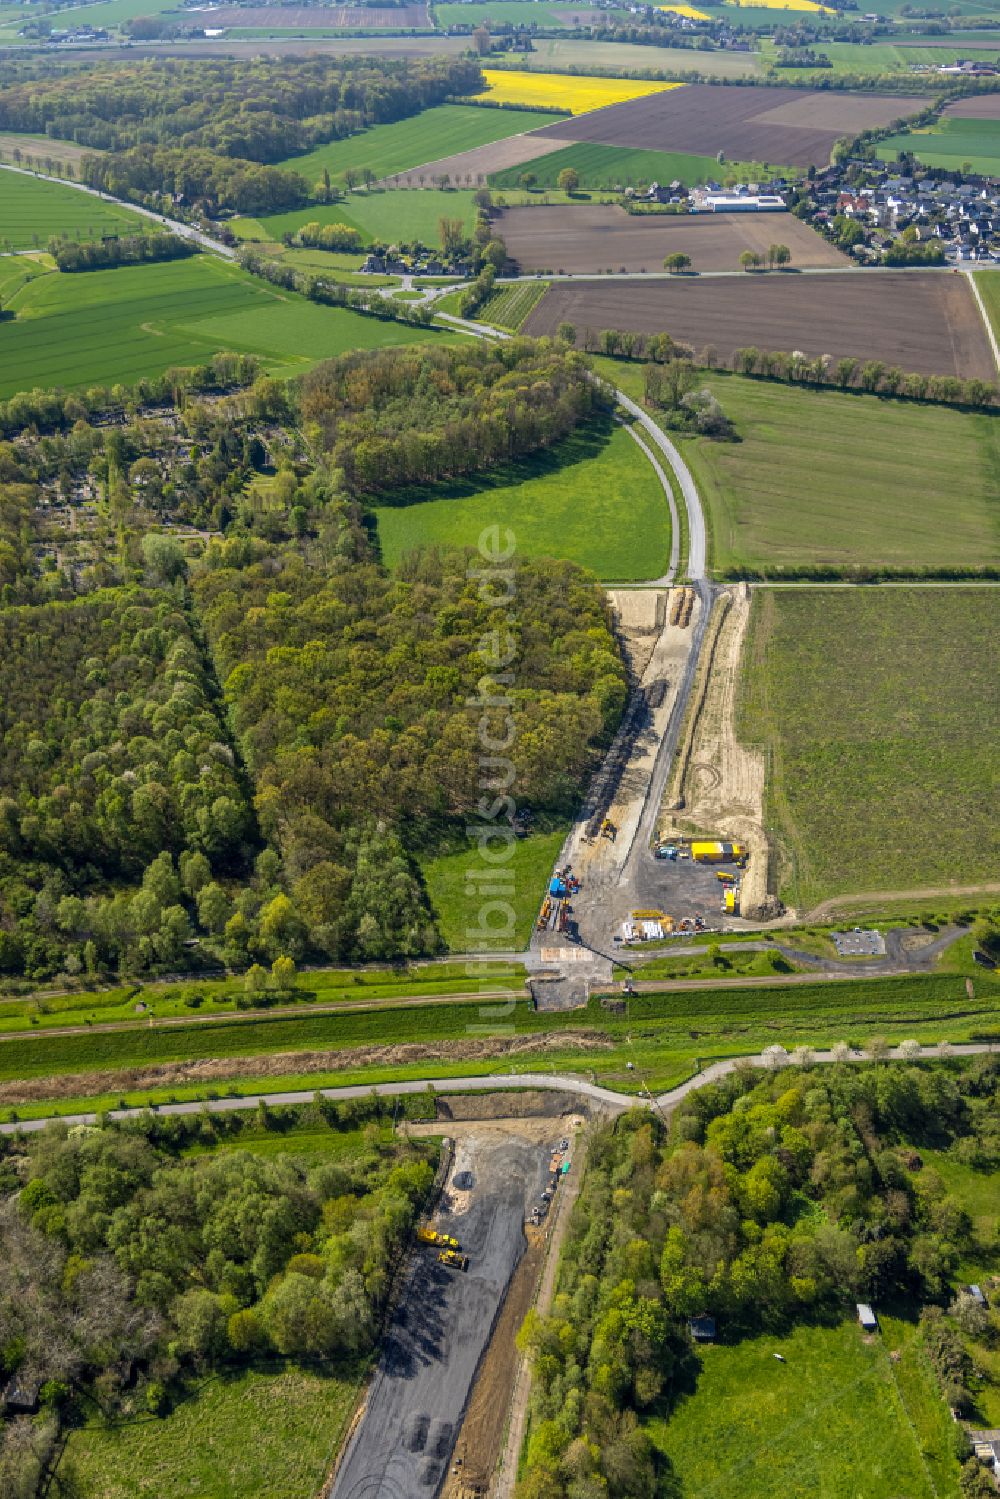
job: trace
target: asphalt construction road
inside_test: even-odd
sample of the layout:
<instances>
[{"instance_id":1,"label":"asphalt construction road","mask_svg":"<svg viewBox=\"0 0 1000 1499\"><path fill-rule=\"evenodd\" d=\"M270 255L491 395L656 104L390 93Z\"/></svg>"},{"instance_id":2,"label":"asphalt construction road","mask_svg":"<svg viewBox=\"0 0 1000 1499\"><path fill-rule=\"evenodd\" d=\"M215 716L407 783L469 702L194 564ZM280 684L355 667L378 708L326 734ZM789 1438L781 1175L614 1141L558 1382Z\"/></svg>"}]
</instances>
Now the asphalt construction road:
<instances>
[{"instance_id":1,"label":"asphalt construction road","mask_svg":"<svg viewBox=\"0 0 1000 1499\"><path fill-rule=\"evenodd\" d=\"M526 1243L523 1228L526 1211L546 1184L550 1142L539 1144L506 1135L496 1138L474 1135L459 1140L451 1175L471 1170L473 1183L464 1211L437 1214L434 1222L460 1241L471 1262L467 1273L441 1266L433 1248L414 1251L364 1410L330 1490L330 1499L432 1499L443 1481L480 1359L485 1351L508 1284ZM553 1122L554 1139L558 1137L559 1122Z\"/></svg>"}]
</instances>

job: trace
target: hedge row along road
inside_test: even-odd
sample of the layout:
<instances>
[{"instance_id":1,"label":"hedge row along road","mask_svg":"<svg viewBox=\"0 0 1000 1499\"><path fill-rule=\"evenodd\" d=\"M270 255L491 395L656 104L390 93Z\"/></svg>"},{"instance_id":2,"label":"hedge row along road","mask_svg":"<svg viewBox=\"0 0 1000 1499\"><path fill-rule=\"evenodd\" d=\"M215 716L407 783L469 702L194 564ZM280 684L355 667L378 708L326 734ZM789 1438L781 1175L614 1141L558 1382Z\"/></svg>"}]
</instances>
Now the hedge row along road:
<instances>
[{"instance_id":1,"label":"hedge row along road","mask_svg":"<svg viewBox=\"0 0 1000 1499\"><path fill-rule=\"evenodd\" d=\"M717 1060L674 1088L655 1097L647 1091L636 1096L620 1093L572 1076L526 1073L457 1078L433 1078L265 1094L158 1105L154 1112L165 1115L190 1115L202 1112L223 1113L257 1109L262 1103L268 1107L295 1106L310 1103L317 1095L336 1102L359 1099L420 1094L430 1089L436 1092L488 1092L542 1088L586 1098L619 1112L640 1106L668 1115L689 1093L716 1082L743 1065L773 1068L776 1060L763 1052ZM886 1051L885 1061L924 1061L1000 1052L1000 1042L948 1044L946 1049L930 1046L911 1047L906 1043ZM39 1131L54 1121L72 1126L96 1124L96 1113L71 1114L0 1124L0 1135ZM815 1051L810 1062L825 1065L843 1060L832 1051ZM105 1117L114 1120L132 1118L142 1110L110 1110ZM862 1051L852 1050L846 1061L876 1063ZM781 1058L780 1065L793 1065L790 1059Z\"/></svg>"}]
</instances>

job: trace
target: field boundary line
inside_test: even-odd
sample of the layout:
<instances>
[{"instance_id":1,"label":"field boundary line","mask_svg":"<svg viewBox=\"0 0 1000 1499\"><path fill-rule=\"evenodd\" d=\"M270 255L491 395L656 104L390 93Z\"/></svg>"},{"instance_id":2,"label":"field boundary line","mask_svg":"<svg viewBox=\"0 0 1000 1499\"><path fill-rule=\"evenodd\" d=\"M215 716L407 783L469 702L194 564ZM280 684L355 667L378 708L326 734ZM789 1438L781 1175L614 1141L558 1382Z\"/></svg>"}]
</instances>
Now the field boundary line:
<instances>
[{"instance_id":1,"label":"field boundary line","mask_svg":"<svg viewBox=\"0 0 1000 1499\"><path fill-rule=\"evenodd\" d=\"M991 347L997 371L1000 374L1000 347L990 318L974 275L971 271L964 271L965 278L971 290L979 310L984 326L988 341Z\"/></svg>"}]
</instances>

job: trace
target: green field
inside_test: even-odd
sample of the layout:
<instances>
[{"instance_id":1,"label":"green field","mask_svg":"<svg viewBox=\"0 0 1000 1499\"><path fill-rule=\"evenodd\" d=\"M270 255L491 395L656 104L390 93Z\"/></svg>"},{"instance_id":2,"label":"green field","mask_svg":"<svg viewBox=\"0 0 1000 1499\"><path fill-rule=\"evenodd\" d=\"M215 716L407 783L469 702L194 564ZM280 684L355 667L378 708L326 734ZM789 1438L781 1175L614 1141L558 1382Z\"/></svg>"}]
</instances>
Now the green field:
<instances>
[{"instance_id":1,"label":"green field","mask_svg":"<svg viewBox=\"0 0 1000 1499\"><path fill-rule=\"evenodd\" d=\"M573 168L579 175L581 189L596 190L658 183L667 184L676 179L688 187L722 176L750 180L764 174L747 164L728 163L721 167L714 157L617 147L593 143L579 143L489 176L491 185L499 189L518 188L522 174L531 173L537 178L537 189L548 190L555 189L559 173L565 168Z\"/></svg>"},{"instance_id":2,"label":"green field","mask_svg":"<svg viewBox=\"0 0 1000 1499\"><path fill-rule=\"evenodd\" d=\"M895 160L902 151L912 152L926 166L970 171L991 175L1000 175L1000 120L972 119L946 117L927 129L890 136L880 143L878 149L882 160Z\"/></svg>"},{"instance_id":3,"label":"green field","mask_svg":"<svg viewBox=\"0 0 1000 1499\"><path fill-rule=\"evenodd\" d=\"M143 231L155 232L159 226L120 206L67 186L9 171L0 173L0 245L13 249L44 248L50 236L58 234L81 239L98 239L105 235Z\"/></svg>"},{"instance_id":4,"label":"green field","mask_svg":"<svg viewBox=\"0 0 1000 1499\"><path fill-rule=\"evenodd\" d=\"M787 1336L760 1336L732 1346L710 1346L698 1351L701 1367L695 1393L682 1399L670 1420L655 1419L646 1423L650 1436L674 1467L678 1493L712 1499L734 1492L747 1499L897 1499L957 1499L957 1463L949 1443L951 1422L940 1399L938 1422L916 1421L882 1339L866 1342L855 1323L832 1327L800 1326ZM944 1488L934 1481L939 1475L948 1481Z\"/></svg>"},{"instance_id":5,"label":"green field","mask_svg":"<svg viewBox=\"0 0 1000 1499\"><path fill-rule=\"evenodd\" d=\"M470 149L552 123L553 115L535 111L483 109L475 106L441 105L407 119L373 127L346 139L330 142L305 155L290 158L279 165L301 173L312 187L326 168L334 181L341 181L347 168L370 169L383 179Z\"/></svg>"},{"instance_id":6,"label":"green field","mask_svg":"<svg viewBox=\"0 0 1000 1499\"><path fill-rule=\"evenodd\" d=\"M459 848L421 861L421 870L439 928L450 949L455 952L469 951L470 933L477 929L477 914L484 901L475 884L466 878L467 874L483 868L483 860L478 848L464 843ZM567 830L553 832L537 833L515 843L513 858L503 867L511 871L512 885L503 898L510 901L516 915L516 928L512 946L518 950L527 948L546 887Z\"/></svg>"},{"instance_id":7,"label":"green field","mask_svg":"<svg viewBox=\"0 0 1000 1499\"><path fill-rule=\"evenodd\" d=\"M444 217L461 219L469 232L474 227L476 213L471 190L417 188L354 193L344 203L303 209L258 219L236 219L231 226L240 239L278 242L285 232L294 232L308 222L345 224L359 229L366 243L405 243L420 240L433 247L440 243L439 222Z\"/></svg>"},{"instance_id":8,"label":"green field","mask_svg":"<svg viewBox=\"0 0 1000 1499\"><path fill-rule=\"evenodd\" d=\"M783 893L800 911L825 898L852 891L930 889L995 880L998 863L995 805L997 766L995 730L996 684L989 645L1000 621L1000 593L993 589L896 588L871 591L857 589L761 590L755 598L744 660L742 701L737 726L743 742L764 745L769 769L766 813L783 855Z\"/></svg>"},{"instance_id":9,"label":"green field","mask_svg":"<svg viewBox=\"0 0 1000 1499\"><path fill-rule=\"evenodd\" d=\"M716 569L876 566L904 570L925 567L975 568L1000 562L1000 518L995 501L1000 475L1000 416L832 390L815 390L715 373L704 378L737 428L738 443L683 438L680 443L708 509L711 560ZM641 368L622 361L597 360L595 366L637 400L642 395Z\"/></svg>"},{"instance_id":10,"label":"green field","mask_svg":"<svg viewBox=\"0 0 1000 1499\"><path fill-rule=\"evenodd\" d=\"M52 273L36 278L10 299L17 318L0 324L0 398L21 390L133 381L174 366L195 364L224 349L259 354L270 371L279 374L299 373L321 359L356 348L371 348L428 339L428 331L311 303L291 292L280 292L212 256L198 256L188 260L71 275Z\"/></svg>"},{"instance_id":11,"label":"green field","mask_svg":"<svg viewBox=\"0 0 1000 1499\"><path fill-rule=\"evenodd\" d=\"M526 318L548 288L548 282L520 282L514 285L503 287L493 292L476 314L477 320L513 331L519 329Z\"/></svg>"},{"instance_id":12,"label":"green field","mask_svg":"<svg viewBox=\"0 0 1000 1499\"><path fill-rule=\"evenodd\" d=\"M580 563L605 580L643 580L660 576L666 568L670 544L670 524L666 498L648 459L624 430L591 421L555 447L473 479L435 488L433 496L415 503L377 507L378 534L384 561L394 568L405 553L421 545L475 546L484 526L498 522L514 531L520 557L553 556Z\"/></svg>"},{"instance_id":13,"label":"green field","mask_svg":"<svg viewBox=\"0 0 1000 1499\"><path fill-rule=\"evenodd\" d=\"M141 1416L111 1428L95 1421L71 1432L59 1469L59 1490L72 1475L72 1493L82 1499L248 1499L281 1499L318 1492L328 1462L343 1433L357 1395L357 1382L295 1366L276 1372L249 1370L214 1375L164 1417Z\"/></svg>"},{"instance_id":14,"label":"green field","mask_svg":"<svg viewBox=\"0 0 1000 1499\"><path fill-rule=\"evenodd\" d=\"M186 18L180 9L178 0L97 0L97 3L73 8L72 14L63 19L57 14L51 15L52 29L58 29L62 26L78 26L88 24L94 27L116 28L133 19L177 12L176 21L183 22Z\"/></svg>"}]
</instances>

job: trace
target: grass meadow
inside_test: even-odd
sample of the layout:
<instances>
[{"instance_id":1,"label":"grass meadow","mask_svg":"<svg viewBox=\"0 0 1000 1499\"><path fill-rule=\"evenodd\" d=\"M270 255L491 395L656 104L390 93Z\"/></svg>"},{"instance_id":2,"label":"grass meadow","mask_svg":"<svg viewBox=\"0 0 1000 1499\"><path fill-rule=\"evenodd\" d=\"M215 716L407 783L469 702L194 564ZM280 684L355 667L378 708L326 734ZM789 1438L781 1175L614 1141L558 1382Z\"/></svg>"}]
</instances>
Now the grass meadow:
<instances>
[{"instance_id":1,"label":"grass meadow","mask_svg":"<svg viewBox=\"0 0 1000 1499\"><path fill-rule=\"evenodd\" d=\"M995 806L996 681L990 646L1000 621L1000 598L993 588L761 590L756 594L744 659L738 731L744 742L763 745L768 760L767 816L783 853L785 899L800 910L840 893L928 889L995 880L998 858Z\"/></svg>"},{"instance_id":2,"label":"grass meadow","mask_svg":"<svg viewBox=\"0 0 1000 1499\"><path fill-rule=\"evenodd\" d=\"M351 194L344 202L331 205L318 205L258 219L235 219L231 226L239 239L270 242L280 241L285 232L295 233L305 223L343 224L359 229L366 244L377 242L395 244L420 240L433 247L440 244L439 224L442 218L460 219L469 233L474 228L476 215L472 191L429 188L364 191Z\"/></svg>"},{"instance_id":3,"label":"grass meadow","mask_svg":"<svg viewBox=\"0 0 1000 1499\"><path fill-rule=\"evenodd\" d=\"M421 860L421 870L439 927L451 952L464 952L470 949L470 932L475 930L483 898L467 875L484 867L478 847L463 840L457 848ZM526 949L552 871L565 836L565 828L550 832L536 833L515 843L513 857L503 868L511 871L513 886L508 898L516 912L516 926L511 945L514 950Z\"/></svg>"},{"instance_id":4,"label":"grass meadow","mask_svg":"<svg viewBox=\"0 0 1000 1499\"><path fill-rule=\"evenodd\" d=\"M198 256L189 260L68 275L51 273L27 283L7 304L17 317L0 324L0 399L21 390L134 381L174 366L195 364L222 350L256 353L272 373L286 375L302 372L317 361L350 350L418 341L437 336L423 330L309 302L292 292L278 291L214 257Z\"/></svg>"},{"instance_id":5,"label":"grass meadow","mask_svg":"<svg viewBox=\"0 0 1000 1499\"><path fill-rule=\"evenodd\" d=\"M837 1326L799 1326L786 1336L763 1335L729 1346L721 1344L698 1350L701 1367L694 1393L682 1399L670 1419L645 1422L653 1442L674 1466L678 1493L712 1499L735 1493L746 1499L888 1499L950 1499L957 1494L957 1467L946 1409L926 1383L905 1399L900 1378L881 1339L865 1340L858 1326L845 1322ZM948 1478L947 1488L937 1486L930 1462Z\"/></svg>"},{"instance_id":6,"label":"grass meadow","mask_svg":"<svg viewBox=\"0 0 1000 1499\"><path fill-rule=\"evenodd\" d=\"M330 1457L341 1439L358 1394L357 1381L295 1366L272 1372L254 1369L213 1375L163 1417L141 1416L113 1427L95 1422L71 1431L60 1465L58 1487L86 1499L248 1499L281 1499L318 1492Z\"/></svg>"},{"instance_id":7,"label":"grass meadow","mask_svg":"<svg viewBox=\"0 0 1000 1499\"><path fill-rule=\"evenodd\" d=\"M436 487L411 503L378 506L375 511L383 561L394 568L405 554L421 545L475 546L484 526L498 521L514 530L521 557L550 556L577 562L607 581L642 580L663 574L670 549L670 521L666 498L648 459L624 429L593 420L554 447L474 478Z\"/></svg>"},{"instance_id":8,"label":"grass meadow","mask_svg":"<svg viewBox=\"0 0 1000 1499\"><path fill-rule=\"evenodd\" d=\"M552 123L552 114L525 110L487 110L475 106L446 104L431 108L414 117L372 127L356 135L322 145L307 154L289 158L279 165L302 174L311 187L327 169L335 182L342 181L346 169L370 169L383 179L453 155Z\"/></svg>"},{"instance_id":9,"label":"grass meadow","mask_svg":"<svg viewBox=\"0 0 1000 1499\"><path fill-rule=\"evenodd\" d=\"M0 245L15 250L44 248L50 236L57 234L87 240L117 233L135 232L141 229L155 232L157 227L153 222L112 203L70 187L11 171L3 171L0 175Z\"/></svg>"},{"instance_id":10,"label":"grass meadow","mask_svg":"<svg viewBox=\"0 0 1000 1499\"><path fill-rule=\"evenodd\" d=\"M738 443L685 438L679 441L708 509L711 560L715 569L878 566L903 570L925 567L975 568L1000 562L1000 519L994 499L1000 484L1000 416L832 390L815 390L715 373L704 378L737 428ZM635 399L642 399L641 367L601 358L594 365ZM994 306L1000 312L1000 285L996 286Z\"/></svg>"}]
</instances>

